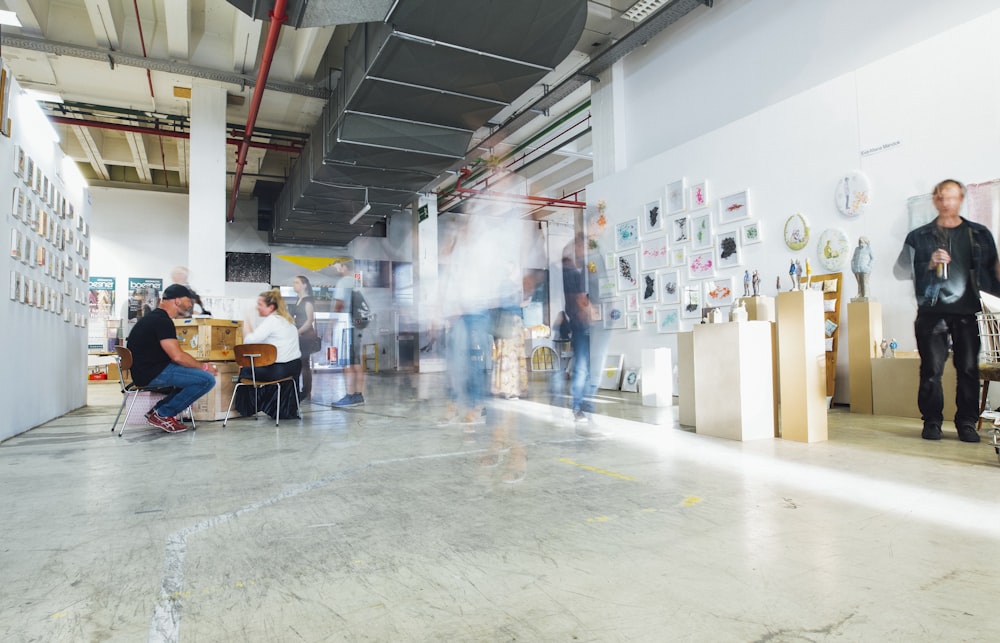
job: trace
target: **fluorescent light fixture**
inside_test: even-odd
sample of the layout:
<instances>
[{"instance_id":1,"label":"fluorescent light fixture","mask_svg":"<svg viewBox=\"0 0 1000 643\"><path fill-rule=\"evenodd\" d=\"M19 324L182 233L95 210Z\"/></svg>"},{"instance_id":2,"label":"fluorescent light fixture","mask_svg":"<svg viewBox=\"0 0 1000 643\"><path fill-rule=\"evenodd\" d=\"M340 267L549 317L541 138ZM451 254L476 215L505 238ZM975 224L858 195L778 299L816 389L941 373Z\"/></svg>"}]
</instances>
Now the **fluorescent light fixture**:
<instances>
[{"instance_id":1,"label":"fluorescent light fixture","mask_svg":"<svg viewBox=\"0 0 1000 643\"><path fill-rule=\"evenodd\" d=\"M0 10L0 25L4 25L18 27L22 27L23 25L17 17L15 11Z\"/></svg>"},{"instance_id":2,"label":"fluorescent light fixture","mask_svg":"<svg viewBox=\"0 0 1000 643\"><path fill-rule=\"evenodd\" d=\"M52 92L30 88L24 88L24 94L37 102L43 102L63 104L65 102L59 94Z\"/></svg>"},{"instance_id":3,"label":"fluorescent light fixture","mask_svg":"<svg viewBox=\"0 0 1000 643\"><path fill-rule=\"evenodd\" d=\"M350 219L349 224L353 224L357 222L360 218L370 211L371 207L370 203L366 202L359 212Z\"/></svg>"},{"instance_id":4,"label":"fluorescent light fixture","mask_svg":"<svg viewBox=\"0 0 1000 643\"><path fill-rule=\"evenodd\" d=\"M648 17L665 4L669 0L639 0L621 15L622 17L633 22L640 22Z\"/></svg>"}]
</instances>

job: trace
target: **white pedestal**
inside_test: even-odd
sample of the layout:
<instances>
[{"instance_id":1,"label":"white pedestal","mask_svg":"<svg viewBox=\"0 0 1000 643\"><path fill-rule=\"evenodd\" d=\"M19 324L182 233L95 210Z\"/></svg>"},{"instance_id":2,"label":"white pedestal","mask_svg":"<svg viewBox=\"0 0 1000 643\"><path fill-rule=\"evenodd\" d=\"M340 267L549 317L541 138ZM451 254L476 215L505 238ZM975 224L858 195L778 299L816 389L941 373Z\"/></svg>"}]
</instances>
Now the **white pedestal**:
<instances>
[{"instance_id":1,"label":"white pedestal","mask_svg":"<svg viewBox=\"0 0 1000 643\"><path fill-rule=\"evenodd\" d=\"M678 353L677 357L678 365L678 414L679 424L686 426L696 426L696 395L694 383L694 367L693 332L682 332L677 334Z\"/></svg>"},{"instance_id":2,"label":"white pedestal","mask_svg":"<svg viewBox=\"0 0 1000 643\"><path fill-rule=\"evenodd\" d=\"M781 438L805 442L825 441L828 436L825 335L824 324L823 293L812 290L779 293L777 300L777 328L779 365Z\"/></svg>"},{"instance_id":3,"label":"white pedestal","mask_svg":"<svg viewBox=\"0 0 1000 643\"><path fill-rule=\"evenodd\" d=\"M693 338L696 433L737 440L772 439L774 422L772 364L771 326L769 322L748 322L698 325L694 327Z\"/></svg>"},{"instance_id":4,"label":"white pedestal","mask_svg":"<svg viewBox=\"0 0 1000 643\"><path fill-rule=\"evenodd\" d=\"M672 406L673 387L671 351L667 348L657 348L655 349L644 349L641 353L641 390L642 402L643 406L664 407Z\"/></svg>"}]
</instances>

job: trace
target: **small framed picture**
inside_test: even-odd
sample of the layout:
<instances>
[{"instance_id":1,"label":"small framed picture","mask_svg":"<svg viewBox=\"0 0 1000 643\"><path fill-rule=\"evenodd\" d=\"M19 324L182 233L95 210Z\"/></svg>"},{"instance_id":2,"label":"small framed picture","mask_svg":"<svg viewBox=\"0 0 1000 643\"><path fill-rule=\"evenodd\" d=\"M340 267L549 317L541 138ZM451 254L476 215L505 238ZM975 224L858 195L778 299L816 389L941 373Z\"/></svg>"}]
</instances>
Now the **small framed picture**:
<instances>
[{"instance_id":1,"label":"small framed picture","mask_svg":"<svg viewBox=\"0 0 1000 643\"><path fill-rule=\"evenodd\" d=\"M659 284L656 271L644 271L642 275L639 291L639 299L642 304L651 304L659 301Z\"/></svg>"},{"instance_id":2,"label":"small framed picture","mask_svg":"<svg viewBox=\"0 0 1000 643\"><path fill-rule=\"evenodd\" d=\"M669 260L667 243L665 236L661 235L657 237L643 240L640 248L642 269L647 270L667 266Z\"/></svg>"},{"instance_id":3,"label":"small framed picture","mask_svg":"<svg viewBox=\"0 0 1000 643\"><path fill-rule=\"evenodd\" d=\"M704 251L694 251L688 256L687 261L688 277L691 279L702 279L714 276L715 272L715 254L714 250L706 250Z\"/></svg>"},{"instance_id":4,"label":"small framed picture","mask_svg":"<svg viewBox=\"0 0 1000 643\"><path fill-rule=\"evenodd\" d=\"M762 242L762 238L761 225L759 221L754 220L743 224L740 229L741 233L741 244L745 246Z\"/></svg>"},{"instance_id":5,"label":"small framed picture","mask_svg":"<svg viewBox=\"0 0 1000 643\"><path fill-rule=\"evenodd\" d=\"M657 283L659 290L658 301L662 304L670 305L680 303L680 270L672 269L658 271L657 276Z\"/></svg>"},{"instance_id":6,"label":"small framed picture","mask_svg":"<svg viewBox=\"0 0 1000 643\"><path fill-rule=\"evenodd\" d=\"M680 309L677 307L662 308L657 310L657 318L656 327L658 333L675 333L680 332L681 328L680 315Z\"/></svg>"},{"instance_id":7,"label":"small framed picture","mask_svg":"<svg viewBox=\"0 0 1000 643\"><path fill-rule=\"evenodd\" d=\"M688 285L683 288L682 295L681 314L684 319L700 319L701 315L702 302L701 287L697 284L692 285Z\"/></svg>"},{"instance_id":8,"label":"small framed picture","mask_svg":"<svg viewBox=\"0 0 1000 643\"><path fill-rule=\"evenodd\" d=\"M683 215L671 219L670 226L671 235L669 244L671 247L688 243L690 239L689 216Z\"/></svg>"},{"instance_id":9,"label":"small framed picture","mask_svg":"<svg viewBox=\"0 0 1000 643\"><path fill-rule=\"evenodd\" d=\"M622 329L626 328L626 319L623 299L616 299L611 301L603 303L603 320L604 328L609 329Z\"/></svg>"},{"instance_id":10,"label":"small framed picture","mask_svg":"<svg viewBox=\"0 0 1000 643\"><path fill-rule=\"evenodd\" d=\"M639 279L640 275L638 263L638 251L632 251L620 253L617 257L617 287L619 292L623 292L637 289L639 285Z\"/></svg>"},{"instance_id":11,"label":"small framed picture","mask_svg":"<svg viewBox=\"0 0 1000 643\"><path fill-rule=\"evenodd\" d=\"M744 191L729 195L720 199L719 214L719 220L721 224L725 224L734 221L750 217L749 196L749 190L742 190Z\"/></svg>"},{"instance_id":12,"label":"small framed picture","mask_svg":"<svg viewBox=\"0 0 1000 643\"><path fill-rule=\"evenodd\" d=\"M620 252L626 250L638 247L639 243L639 221L636 217L620 222L615 225L615 250Z\"/></svg>"},{"instance_id":13,"label":"small framed picture","mask_svg":"<svg viewBox=\"0 0 1000 643\"><path fill-rule=\"evenodd\" d=\"M711 214L710 210L705 210L704 212L690 215L690 229L691 247L695 249L704 249L712 246L712 237Z\"/></svg>"},{"instance_id":14,"label":"small framed picture","mask_svg":"<svg viewBox=\"0 0 1000 643\"><path fill-rule=\"evenodd\" d=\"M642 225L642 234L650 234L658 232L663 229L663 215L661 202L658 198L657 200L646 203L643 210Z\"/></svg>"},{"instance_id":15,"label":"small framed picture","mask_svg":"<svg viewBox=\"0 0 1000 643\"><path fill-rule=\"evenodd\" d=\"M717 234L715 243L718 263L717 265L719 269L723 269L740 266L742 263L742 256L740 242L740 232L736 230L721 231Z\"/></svg>"},{"instance_id":16,"label":"small framed picture","mask_svg":"<svg viewBox=\"0 0 1000 643\"><path fill-rule=\"evenodd\" d=\"M733 276L708 279L704 283L705 294L704 301L706 306L716 307L732 305L734 300L733 285Z\"/></svg>"},{"instance_id":17,"label":"small framed picture","mask_svg":"<svg viewBox=\"0 0 1000 643\"><path fill-rule=\"evenodd\" d=\"M687 210L687 192L686 179L682 178L668 184L666 188L666 200L667 214L676 214Z\"/></svg>"},{"instance_id":18,"label":"small framed picture","mask_svg":"<svg viewBox=\"0 0 1000 643\"><path fill-rule=\"evenodd\" d=\"M643 305L640 311L641 320L643 324L654 325L656 322L656 308L651 305Z\"/></svg>"},{"instance_id":19,"label":"small framed picture","mask_svg":"<svg viewBox=\"0 0 1000 643\"><path fill-rule=\"evenodd\" d=\"M626 312L626 326L628 330L632 331L636 331L641 330L640 313L638 312Z\"/></svg>"},{"instance_id":20,"label":"small framed picture","mask_svg":"<svg viewBox=\"0 0 1000 643\"><path fill-rule=\"evenodd\" d=\"M703 182L692 185L689 189L689 205L692 210L708 207L709 203L708 196L708 190L707 181L701 181Z\"/></svg>"}]
</instances>

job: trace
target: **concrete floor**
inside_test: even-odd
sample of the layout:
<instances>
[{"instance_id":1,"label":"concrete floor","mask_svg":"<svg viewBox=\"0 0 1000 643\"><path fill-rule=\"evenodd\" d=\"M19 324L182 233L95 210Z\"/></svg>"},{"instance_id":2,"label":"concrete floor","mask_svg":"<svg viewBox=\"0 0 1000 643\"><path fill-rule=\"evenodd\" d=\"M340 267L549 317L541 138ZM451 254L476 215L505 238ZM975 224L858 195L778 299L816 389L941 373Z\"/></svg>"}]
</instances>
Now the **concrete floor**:
<instances>
[{"instance_id":1,"label":"concrete floor","mask_svg":"<svg viewBox=\"0 0 1000 643\"><path fill-rule=\"evenodd\" d=\"M1000 467L992 446L960 443L952 430L941 443L922 441L917 420L830 413L830 441L811 445L775 440L739 443L678 430L670 410L643 409L634 394L605 394L595 424L605 437L578 438L567 411L549 406L545 383L538 383L535 398L493 403L487 424L467 433L461 426L437 426L445 404L426 392L443 390L438 375L370 377L365 408L337 411L321 405L343 394L341 379L332 375L314 385L322 394L299 421L238 420L231 424L199 423L198 431L172 435L147 427L130 427L120 440L108 430L120 396L113 385L90 385L91 405L0 444L0 641L993 641L1000 630L1000 514L997 496Z\"/></svg>"}]
</instances>

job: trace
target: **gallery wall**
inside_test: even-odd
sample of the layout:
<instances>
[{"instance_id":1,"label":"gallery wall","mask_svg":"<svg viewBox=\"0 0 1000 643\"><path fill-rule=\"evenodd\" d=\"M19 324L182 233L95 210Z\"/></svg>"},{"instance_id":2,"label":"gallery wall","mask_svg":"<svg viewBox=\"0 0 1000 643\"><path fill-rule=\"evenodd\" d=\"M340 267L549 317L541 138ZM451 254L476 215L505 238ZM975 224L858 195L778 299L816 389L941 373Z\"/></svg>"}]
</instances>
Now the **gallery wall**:
<instances>
[{"instance_id":1,"label":"gallery wall","mask_svg":"<svg viewBox=\"0 0 1000 643\"><path fill-rule=\"evenodd\" d=\"M764 295L774 295L777 276L788 289L788 267L791 260L810 261L815 272L821 272L816 239L829 228L845 232L852 248L861 234L870 238L876 261L871 278L872 296L883 305L885 336L896 338L902 350L915 349L912 331L915 303L910 283L894 280L891 269L908 228L907 198L928 193L936 182L950 176L973 184L997 178L995 151L1000 143L1000 126L992 109L1000 98L1000 72L993 63L1000 53L994 34L1000 29L1000 12L993 12L885 56L659 153L588 187L588 203L607 202L605 245L613 244L614 224L641 215L647 202L666 198L666 184L685 177L688 185L707 181L714 231L735 229L742 221L719 227L718 198L748 189L750 219L760 222L763 243L743 246L742 266L715 273L732 276L741 293L743 270L760 270ZM868 208L854 219L843 215L835 207L834 194L839 180L852 171L861 170L872 183ZM675 337L647 325L637 332L615 331L610 350L625 353L628 364L637 365L642 347L676 346ZM803 213L810 224L810 242L796 252L784 244L783 231L786 220L795 213ZM644 132L655 132L659 122L638 118L637 104L629 103L630 142ZM648 68L634 69L625 82L632 85L669 61L643 51ZM836 401L847 402L846 343L841 343ZM735 60L749 51L744 38L712 54ZM847 266L841 332L847 332L846 303L857 292ZM668 46L670 68L683 68L694 59L679 59ZM744 12L757 9L758 3L725 3ZM956 3L964 8L979 7L981 3ZM763 2L760 9L763 15L771 3ZM855 16L863 24L865 12Z\"/></svg>"}]
</instances>

